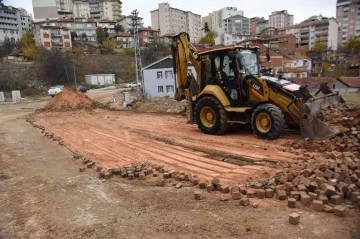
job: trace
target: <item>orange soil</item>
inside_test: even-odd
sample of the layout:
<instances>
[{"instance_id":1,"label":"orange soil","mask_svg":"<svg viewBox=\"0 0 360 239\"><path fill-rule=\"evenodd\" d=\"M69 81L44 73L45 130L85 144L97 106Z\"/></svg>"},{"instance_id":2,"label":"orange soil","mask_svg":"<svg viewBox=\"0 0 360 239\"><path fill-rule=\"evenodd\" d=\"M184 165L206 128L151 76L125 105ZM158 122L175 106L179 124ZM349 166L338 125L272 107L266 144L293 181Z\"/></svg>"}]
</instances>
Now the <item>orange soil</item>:
<instances>
[{"instance_id":1,"label":"orange soil","mask_svg":"<svg viewBox=\"0 0 360 239\"><path fill-rule=\"evenodd\" d=\"M136 113L128 112L114 112L98 109L90 112L84 111L41 113L35 116L36 124L44 126L46 130L62 138L66 146L89 158L105 168L121 167L127 164L146 161L163 165L170 169L194 173L203 178L210 179L216 176L227 182L237 183L255 180L264 177L270 177L276 170L274 166L276 162L291 162L293 155L283 152L280 145L291 139L299 139L299 135L286 135L282 138L271 142L259 139L250 131L245 129L221 136L215 136L202 134L196 125L186 124L186 119L180 116ZM242 158L246 159L248 165L240 166L221 161L221 159L231 159L238 160Z\"/></svg>"}]
</instances>

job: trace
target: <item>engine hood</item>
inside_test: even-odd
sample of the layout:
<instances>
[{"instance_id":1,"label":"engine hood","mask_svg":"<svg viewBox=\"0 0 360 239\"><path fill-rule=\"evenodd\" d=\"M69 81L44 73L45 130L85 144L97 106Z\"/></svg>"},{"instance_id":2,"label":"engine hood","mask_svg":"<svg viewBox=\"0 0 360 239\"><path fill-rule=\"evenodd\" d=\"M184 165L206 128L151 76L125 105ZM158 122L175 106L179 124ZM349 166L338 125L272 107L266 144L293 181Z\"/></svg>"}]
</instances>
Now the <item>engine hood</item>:
<instances>
[{"instance_id":1,"label":"engine hood","mask_svg":"<svg viewBox=\"0 0 360 239\"><path fill-rule=\"evenodd\" d=\"M279 79L274 77L266 76L262 76L259 78L266 80L271 81L277 84L281 85L281 87L285 90L292 92L299 90L300 86L300 85L292 83L292 82L286 79Z\"/></svg>"}]
</instances>

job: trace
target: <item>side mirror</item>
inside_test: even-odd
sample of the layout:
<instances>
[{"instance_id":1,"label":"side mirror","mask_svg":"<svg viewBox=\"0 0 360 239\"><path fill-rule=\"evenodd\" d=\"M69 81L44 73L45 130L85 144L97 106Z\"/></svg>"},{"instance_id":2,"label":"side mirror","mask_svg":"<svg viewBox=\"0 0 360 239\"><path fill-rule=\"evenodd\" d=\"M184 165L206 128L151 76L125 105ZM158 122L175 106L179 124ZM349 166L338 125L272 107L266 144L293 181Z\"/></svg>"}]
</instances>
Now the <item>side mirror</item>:
<instances>
[{"instance_id":1,"label":"side mirror","mask_svg":"<svg viewBox=\"0 0 360 239\"><path fill-rule=\"evenodd\" d=\"M268 53L266 53L266 56L268 63L271 59L270 54Z\"/></svg>"}]
</instances>

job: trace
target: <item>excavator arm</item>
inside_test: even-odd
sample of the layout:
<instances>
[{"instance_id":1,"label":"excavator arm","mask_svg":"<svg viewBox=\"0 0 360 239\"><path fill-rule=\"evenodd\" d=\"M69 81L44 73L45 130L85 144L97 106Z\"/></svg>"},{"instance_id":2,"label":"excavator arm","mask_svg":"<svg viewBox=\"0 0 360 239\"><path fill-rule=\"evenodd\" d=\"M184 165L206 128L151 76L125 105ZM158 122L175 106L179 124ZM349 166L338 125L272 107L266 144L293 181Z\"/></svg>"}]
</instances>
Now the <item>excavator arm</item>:
<instances>
[{"instance_id":1,"label":"excavator arm","mask_svg":"<svg viewBox=\"0 0 360 239\"><path fill-rule=\"evenodd\" d=\"M200 61L197 49L190 43L189 36L186 32L182 32L173 37L172 51L173 63L173 68L176 79L176 89L175 100L181 100L185 98L188 98L185 91L190 88L191 83L188 76L188 66L189 60L194 67L196 71L197 78L197 83L200 88L201 76L201 61Z\"/></svg>"}]
</instances>

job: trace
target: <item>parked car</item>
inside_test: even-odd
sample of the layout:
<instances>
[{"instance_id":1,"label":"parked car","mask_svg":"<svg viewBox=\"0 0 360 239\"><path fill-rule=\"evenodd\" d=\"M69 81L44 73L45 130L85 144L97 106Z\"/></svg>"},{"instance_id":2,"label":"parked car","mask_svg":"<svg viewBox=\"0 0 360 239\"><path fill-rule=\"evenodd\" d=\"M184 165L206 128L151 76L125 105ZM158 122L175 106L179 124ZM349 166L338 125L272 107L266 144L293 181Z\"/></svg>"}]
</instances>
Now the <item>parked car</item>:
<instances>
[{"instance_id":1,"label":"parked car","mask_svg":"<svg viewBox=\"0 0 360 239\"><path fill-rule=\"evenodd\" d=\"M50 87L50 89L48 91L48 95L52 97L53 97L61 92L64 88L64 86L62 85L56 85L58 86Z\"/></svg>"},{"instance_id":2,"label":"parked car","mask_svg":"<svg viewBox=\"0 0 360 239\"><path fill-rule=\"evenodd\" d=\"M134 82L128 83L124 86L131 88L136 87L137 85L136 81ZM141 85L141 83L138 83L138 86L142 86Z\"/></svg>"}]
</instances>

